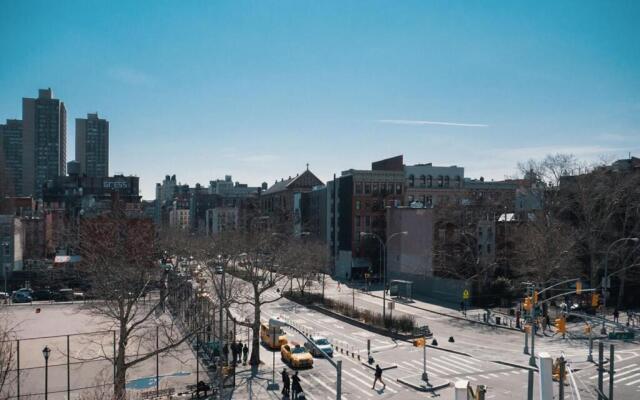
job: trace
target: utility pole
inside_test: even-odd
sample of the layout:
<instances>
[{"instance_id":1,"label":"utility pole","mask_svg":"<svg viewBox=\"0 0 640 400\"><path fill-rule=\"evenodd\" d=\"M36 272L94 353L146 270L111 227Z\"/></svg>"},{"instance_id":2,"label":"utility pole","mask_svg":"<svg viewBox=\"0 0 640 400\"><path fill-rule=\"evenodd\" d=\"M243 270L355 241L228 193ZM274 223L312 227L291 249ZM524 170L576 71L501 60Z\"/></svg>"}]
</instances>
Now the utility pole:
<instances>
[{"instance_id":1,"label":"utility pole","mask_svg":"<svg viewBox=\"0 0 640 400\"><path fill-rule=\"evenodd\" d=\"M565 360L563 356L562 355L559 359L559 400L563 400L564 398L564 384L565 364Z\"/></svg>"},{"instance_id":2,"label":"utility pole","mask_svg":"<svg viewBox=\"0 0 640 400\"><path fill-rule=\"evenodd\" d=\"M599 341L598 352L599 350L598 359L598 377L597 381L598 387L598 400L604 400L604 396L602 395L603 391L603 374L604 370L603 365L603 345L602 341Z\"/></svg>"},{"instance_id":3,"label":"utility pole","mask_svg":"<svg viewBox=\"0 0 640 400\"><path fill-rule=\"evenodd\" d=\"M608 400L613 400L614 380L614 359L615 361L614 352L614 345L610 344L609 377L609 393Z\"/></svg>"}]
</instances>

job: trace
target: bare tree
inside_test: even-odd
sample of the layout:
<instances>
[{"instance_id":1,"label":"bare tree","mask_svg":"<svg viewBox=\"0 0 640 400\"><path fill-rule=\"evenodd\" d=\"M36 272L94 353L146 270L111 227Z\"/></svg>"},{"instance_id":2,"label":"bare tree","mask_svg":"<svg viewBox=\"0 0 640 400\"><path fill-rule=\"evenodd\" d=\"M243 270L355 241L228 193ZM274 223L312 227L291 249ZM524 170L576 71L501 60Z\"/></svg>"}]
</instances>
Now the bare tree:
<instances>
[{"instance_id":1,"label":"bare tree","mask_svg":"<svg viewBox=\"0 0 640 400\"><path fill-rule=\"evenodd\" d=\"M0 395L4 394L3 390L11 385L12 381L11 373L16 356L15 341L16 337L8 316L4 305L0 305Z\"/></svg>"},{"instance_id":2,"label":"bare tree","mask_svg":"<svg viewBox=\"0 0 640 400\"><path fill-rule=\"evenodd\" d=\"M217 242L216 248L219 252L219 257L209 262L210 270L217 264L224 265L226 274L224 280L220 277L213 279L214 289L222 301L224 307L242 309L251 314L236 322L251 329L253 335L250 360L251 365L256 366L260 363L260 329L262 306L277 301L282 297L285 288L291 280L290 274L293 269L292 260L287 254L285 248L287 241L278 235L268 232L229 232L221 236ZM269 290L275 290L278 296L265 296Z\"/></svg>"},{"instance_id":3,"label":"bare tree","mask_svg":"<svg viewBox=\"0 0 640 400\"><path fill-rule=\"evenodd\" d=\"M107 215L85 219L81 223L79 246L83 265L91 287L89 294L97 300L87 303L88 310L103 320L108 327L116 331L115 356L103 347L103 356L115 365L114 389L115 399L124 399L126 394L125 386L127 370L157 355L174 349L196 333L200 327L192 330L179 329L167 315L163 314L165 301L169 295L167 290L160 291L160 296L146 296L149 291L159 286L163 286L166 276L158 265L159 258L152 221L147 219L129 218L116 210ZM155 346L157 332L159 345Z\"/></svg>"},{"instance_id":4,"label":"bare tree","mask_svg":"<svg viewBox=\"0 0 640 400\"><path fill-rule=\"evenodd\" d=\"M318 282L321 274L326 273L329 259L328 250L325 245L315 240L302 238L298 240L290 242L285 249L283 256L284 264L295 268L289 268L290 277L296 285L300 295L304 295L306 289L310 287L314 282Z\"/></svg>"}]
</instances>

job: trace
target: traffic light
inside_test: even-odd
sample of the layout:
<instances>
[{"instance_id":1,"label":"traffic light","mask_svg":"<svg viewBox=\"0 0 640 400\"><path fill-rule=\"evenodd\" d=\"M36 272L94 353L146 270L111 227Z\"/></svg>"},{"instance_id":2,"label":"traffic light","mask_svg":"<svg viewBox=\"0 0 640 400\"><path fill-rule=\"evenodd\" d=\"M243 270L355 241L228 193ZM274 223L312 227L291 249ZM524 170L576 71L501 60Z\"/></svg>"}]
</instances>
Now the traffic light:
<instances>
[{"instance_id":1,"label":"traffic light","mask_svg":"<svg viewBox=\"0 0 640 400\"><path fill-rule=\"evenodd\" d=\"M582 283L581 281L577 281L576 284L576 294L581 294L582 288Z\"/></svg>"},{"instance_id":2,"label":"traffic light","mask_svg":"<svg viewBox=\"0 0 640 400\"><path fill-rule=\"evenodd\" d=\"M598 307L599 303L599 299L600 295L598 293L594 293L592 294L591 303L592 307Z\"/></svg>"},{"instance_id":3,"label":"traffic light","mask_svg":"<svg viewBox=\"0 0 640 400\"><path fill-rule=\"evenodd\" d=\"M538 302L538 291L536 291L538 290L534 291L533 296L533 304L537 304Z\"/></svg>"},{"instance_id":4,"label":"traffic light","mask_svg":"<svg viewBox=\"0 0 640 400\"><path fill-rule=\"evenodd\" d=\"M556 319L555 320L555 326L558 332L563 333L563 334L566 333L566 322L564 318L558 318Z\"/></svg>"}]
</instances>

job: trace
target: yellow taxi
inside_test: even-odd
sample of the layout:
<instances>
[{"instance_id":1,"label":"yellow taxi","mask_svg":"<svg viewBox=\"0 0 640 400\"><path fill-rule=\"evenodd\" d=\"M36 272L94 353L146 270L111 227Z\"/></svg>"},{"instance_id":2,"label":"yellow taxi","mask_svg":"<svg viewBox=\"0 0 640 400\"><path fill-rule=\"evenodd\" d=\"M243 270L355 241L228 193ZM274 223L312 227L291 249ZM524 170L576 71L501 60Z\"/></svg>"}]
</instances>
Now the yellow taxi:
<instances>
[{"instance_id":1,"label":"yellow taxi","mask_svg":"<svg viewBox=\"0 0 640 400\"><path fill-rule=\"evenodd\" d=\"M273 350L277 350L288 343L286 336L280 327L275 327L269 328L269 326L264 323L261 323L260 332L260 336L263 343L269 348ZM275 335L272 336L275 328Z\"/></svg>"},{"instance_id":2,"label":"yellow taxi","mask_svg":"<svg viewBox=\"0 0 640 400\"><path fill-rule=\"evenodd\" d=\"M309 351L304 347L300 346L298 343L293 346L286 344L281 347L282 360L287 363L293 368L309 368L313 367L313 357Z\"/></svg>"}]
</instances>

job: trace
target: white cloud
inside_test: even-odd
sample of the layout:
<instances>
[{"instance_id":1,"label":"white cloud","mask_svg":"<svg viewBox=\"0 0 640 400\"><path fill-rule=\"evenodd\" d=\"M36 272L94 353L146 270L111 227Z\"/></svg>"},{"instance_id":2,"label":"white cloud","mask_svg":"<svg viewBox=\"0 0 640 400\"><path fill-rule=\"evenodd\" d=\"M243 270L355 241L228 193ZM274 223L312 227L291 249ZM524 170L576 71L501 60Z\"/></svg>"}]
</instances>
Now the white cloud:
<instances>
[{"instance_id":1,"label":"white cloud","mask_svg":"<svg viewBox=\"0 0 640 400\"><path fill-rule=\"evenodd\" d=\"M468 127L488 127L489 125L484 124L470 123L448 122L439 121L419 120L388 119L384 119L380 120L377 120L377 122L382 123L404 125L434 125L445 126Z\"/></svg>"},{"instance_id":2,"label":"white cloud","mask_svg":"<svg viewBox=\"0 0 640 400\"><path fill-rule=\"evenodd\" d=\"M141 71L132 68L126 67L115 67L108 70L108 75L113 79L119 82L130 85L137 86L144 86L151 87L154 83L154 79L149 75Z\"/></svg>"}]
</instances>

